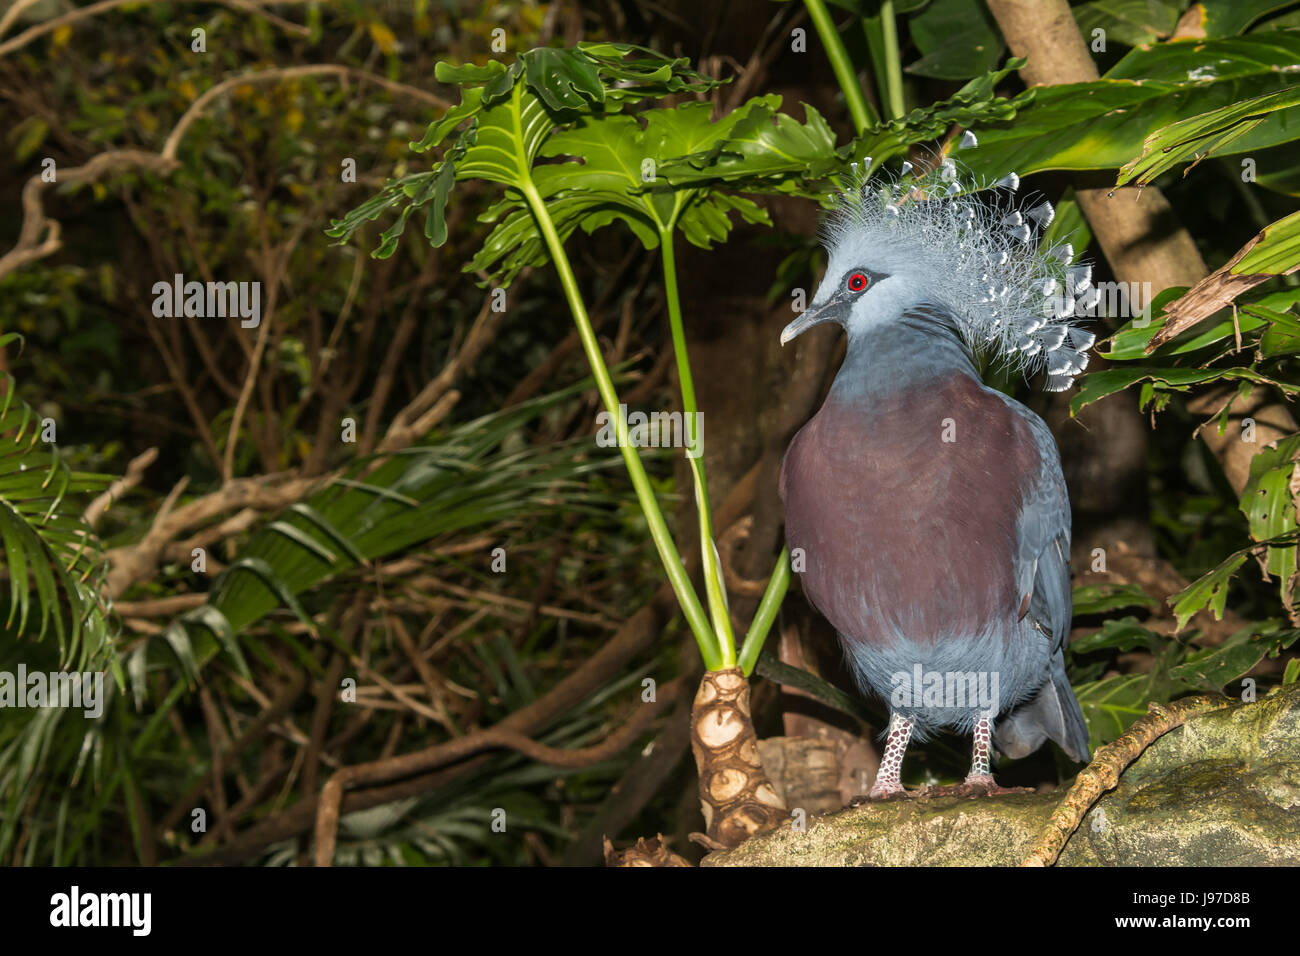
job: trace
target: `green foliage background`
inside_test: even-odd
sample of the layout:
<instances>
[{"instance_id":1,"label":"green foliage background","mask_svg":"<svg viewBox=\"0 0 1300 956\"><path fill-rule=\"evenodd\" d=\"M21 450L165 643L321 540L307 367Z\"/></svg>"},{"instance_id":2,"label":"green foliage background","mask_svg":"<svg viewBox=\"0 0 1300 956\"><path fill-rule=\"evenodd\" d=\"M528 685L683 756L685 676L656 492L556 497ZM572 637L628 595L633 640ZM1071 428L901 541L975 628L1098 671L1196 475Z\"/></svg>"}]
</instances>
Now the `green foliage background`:
<instances>
[{"instance_id":1,"label":"green foliage background","mask_svg":"<svg viewBox=\"0 0 1300 956\"><path fill-rule=\"evenodd\" d=\"M1191 585L1173 596L1079 582L1071 672L1096 745L1114 738L1153 701L1196 690L1237 692L1248 671L1267 684L1296 680L1296 508L1291 487L1300 435L1260 452L1238 497L1196 441L1186 399L1215 382L1291 396L1300 388L1300 287L1289 273L1300 260L1300 99L1291 75L1300 59L1300 4L1202 0L1199 40L1171 40L1186 2L1105 0L1072 5L1085 39L1105 30L1097 83L1023 90L993 19L978 0L847 0L821 9L837 40L802 22L819 69L804 82L833 90L836 75L862 76L837 115L757 89L719 116L720 77L691 55L666 58L653 51L667 28L649 4L618 24L580 5L565 24L550 4L309 4L279 21L222 7L145 4L5 46L51 16L22 18L0 37L0 107L7 121L0 251L20 241L22 189L48 156L68 170L107 150L162 151L175 125L203 92L244 73L329 63L350 73L301 73L233 87L194 118L168 170L133 168L45 191L46 213L62 222L62 248L0 278L0 344L7 373L0 423L0 535L4 548L0 669L105 669L112 694L102 719L59 710L6 710L0 718L0 860L21 864L157 863L198 859L301 805L320 778L301 767L316 709L297 695L268 734L258 721L280 695L342 672L382 691L358 717L334 711L323 733L333 764L354 764L455 739L527 707L593 656L662 583L663 544L644 492L668 504L692 499L668 455L645 455L645 487L589 439L597 398L579 347L546 364L570 331L575 296L593 313L627 316L607 351L619 391L678 407L657 358L674 351L681 370L693 317L675 289L686 258L772 230L771 197L825 201L854 161L895 168L913 148L946 149L988 179L1014 169L1058 203L1057 231L1099 261L1069 188L1071 174L1162 187L1213 268L1262 230L1266 235L1232 271L1271 277L1199 325L1147 354L1181 289L1160 295L1150 325L1122 324L1099 350L1112 364L1082 379L1073 410L1119 392L1151 413L1150 522L1160 553ZM344 817L336 863L377 865L559 863L638 757L636 747L590 767L559 771L499 750L433 790ZM645 676L693 675L699 661L677 649L694 634L706 661L730 619L712 591L697 618L673 619L651 650L534 736L551 747L587 747L619 723ZM258 334L152 317L150 287L175 275L263 280L268 340L237 436L230 435ZM109 595L109 568L165 515L239 480L287 474L318 479L296 503L217 514L162 550L152 572ZM377 454L398 409L416 401L473 329L491 288L507 288L511 304L482 359L463 370L453 411L400 452ZM683 760L624 827L625 835L692 830L693 769ZM826 681L757 655L763 634L732 651L761 676L800 686L864 726L879 716ZM821 258L808 236L775 235L790 251L778 274L756 278L779 295L814 282ZM91 529L84 508L148 446L158 459ZM274 865L306 861L305 837L255 842L231 859ZM948 779L962 770L958 744L941 740L923 754L917 778ZM1232 609L1246 625L1225 640L1206 642L1195 613ZM573 264L573 281L557 280L537 210L544 207ZM799 5L763 6L782 47ZM518 839L494 838L492 809L505 808ZM398 633L406 633L436 676L430 688ZM211 567L195 572L189 546L202 539ZM187 826L194 805L208 809L210 833ZM549 371L526 397L515 393L539 365ZM1057 780L1070 771L1043 760L1031 772ZM509 574L489 570L494 547L509 554ZM358 425L360 443L338 440L344 418ZM962 128L978 131L977 149L956 146ZM37 440L45 420L57 425L57 443ZM194 27L207 30L207 52L193 52ZM1241 159L1253 160L1257 181L1243 182Z\"/></svg>"}]
</instances>

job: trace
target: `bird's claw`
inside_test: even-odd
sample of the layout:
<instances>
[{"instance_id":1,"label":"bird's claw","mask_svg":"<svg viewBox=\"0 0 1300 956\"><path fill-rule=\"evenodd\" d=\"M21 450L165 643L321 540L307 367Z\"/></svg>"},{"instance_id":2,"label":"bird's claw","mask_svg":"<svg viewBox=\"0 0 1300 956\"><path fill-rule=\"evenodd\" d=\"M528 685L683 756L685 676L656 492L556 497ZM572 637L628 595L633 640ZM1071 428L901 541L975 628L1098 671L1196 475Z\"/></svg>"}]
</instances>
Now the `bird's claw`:
<instances>
[{"instance_id":1,"label":"bird's claw","mask_svg":"<svg viewBox=\"0 0 1300 956\"><path fill-rule=\"evenodd\" d=\"M900 787L896 789L873 789L867 794L857 796L851 799L848 805L851 808L870 803L877 803L903 799L912 799L921 795L920 791L910 791Z\"/></svg>"},{"instance_id":2,"label":"bird's claw","mask_svg":"<svg viewBox=\"0 0 1300 956\"><path fill-rule=\"evenodd\" d=\"M924 795L928 797L944 797L951 796L971 798L1035 792L1032 788L999 786L991 775L971 775L961 784L926 788Z\"/></svg>"}]
</instances>

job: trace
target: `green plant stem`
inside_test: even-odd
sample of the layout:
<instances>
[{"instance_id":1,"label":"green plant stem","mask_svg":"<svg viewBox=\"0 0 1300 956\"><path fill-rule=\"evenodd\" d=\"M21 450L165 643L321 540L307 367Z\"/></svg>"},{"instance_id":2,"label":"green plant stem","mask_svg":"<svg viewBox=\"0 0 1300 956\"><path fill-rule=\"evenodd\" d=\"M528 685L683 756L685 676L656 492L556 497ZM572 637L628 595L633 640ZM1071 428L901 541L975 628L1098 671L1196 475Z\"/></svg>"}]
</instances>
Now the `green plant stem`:
<instances>
[{"instance_id":1,"label":"green plant stem","mask_svg":"<svg viewBox=\"0 0 1300 956\"><path fill-rule=\"evenodd\" d=\"M882 93L881 98L891 120L901 119L905 112L900 51L894 5L894 0L882 0L880 17L884 51L884 71L886 78L886 88Z\"/></svg>"},{"instance_id":2,"label":"green plant stem","mask_svg":"<svg viewBox=\"0 0 1300 956\"><path fill-rule=\"evenodd\" d=\"M713 671L720 667L723 654L672 540L637 450L628 441L627 424L620 410L618 398L595 336L577 282L562 244L542 198L531 180L519 186L537 223L560 280L602 400L617 429L618 443L653 540L684 615L695 636L706 666Z\"/></svg>"},{"instance_id":3,"label":"green plant stem","mask_svg":"<svg viewBox=\"0 0 1300 956\"><path fill-rule=\"evenodd\" d=\"M766 589L751 623L737 661L747 677L753 672L765 641L788 589L790 578L790 560L788 548L783 548L779 555Z\"/></svg>"},{"instance_id":4,"label":"green plant stem","mask_svg":"<svg viewBox=\"0 0 1300 956\"><path fill-rule=\"evenodd\" d=\"M699 522L699 535L706 595L713 625L721 650L721 659L718 670L736 666L735 640L726 599L725 585L719 556L714 542L711 515L707 502L707 490L703 485L702 462L698 457L688 457L688 463L692 471Z\"/></svg>"},{"instance_id":5,"label":"green plant stem","mask_svg":"<svg viewBox=\"0 0 1300 956\"><path fill-rule=\"evenodd\" d=\"M864 15L860 19L862 29L867 45L876 97L883 106L887 104L886 90L889 82L884 66L885 59L883 33L879 16Z\"/></svg>"},{"instance_id":6,"label":"green plant stem","mask_svg":"<svg viewBox=\"0 0 1300 956\"><path fill-rule=\"evenodd\" d=\"M725 598L725 586L713 539L711 507L702 449L696 448L696 457L689 459L695 485L697 510L699 514L701 545L707 597L715 635L720 645L722 667L734 667L736 659L735 641ZM659 232L662 268L670 328L681 391L683 411L688 420L697 420L698 410L685 334L677 282L674 245L676 214ZM697 429L694 433L698 436L703 434Z\"/></svg>"},{"instance_id":7,"label":"green plant stem","mask_svg":"<svg viewBox=\"0 0 1300 956\"><path fill-rule=\"evenodd\" d=\"M833 71L846 99L847 105L856 130L860 134L878 120L864 96L846 49L823 0L803 0L822 42Z\"/></svg>"},{"instance_id":8,"label":"green plant stem","mask_svg":"<svg viewBox=\"0 0 1300 956\"><path fill-rule=\"evenodd\" d=\"M697 404L685 336L677 282L674 245L674 221L660 231L661 260L671 335L675 354L684 413L692 415L697 414Z\"/></svg>"}]
</instances>

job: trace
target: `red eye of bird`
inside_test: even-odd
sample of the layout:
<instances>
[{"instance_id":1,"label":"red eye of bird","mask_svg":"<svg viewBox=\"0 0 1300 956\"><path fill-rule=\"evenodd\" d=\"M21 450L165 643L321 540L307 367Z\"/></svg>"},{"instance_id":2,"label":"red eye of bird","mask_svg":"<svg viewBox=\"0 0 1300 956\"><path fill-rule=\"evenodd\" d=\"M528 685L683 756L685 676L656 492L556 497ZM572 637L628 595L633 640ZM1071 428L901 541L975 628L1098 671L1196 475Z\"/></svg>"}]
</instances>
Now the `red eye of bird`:
<instances>
[{"instance_id":1,"label":"red eye of bird","mask_svg":"<svg viewBox=\"0 0 1300 956\"><path fill-rule=\"evenodd\" d=\"M865 274L860 272L855 272L850 275L847 281L847 287L849 291L857 293L865 290L868 284L868 280Z\"/></svg>"}]
</instances>

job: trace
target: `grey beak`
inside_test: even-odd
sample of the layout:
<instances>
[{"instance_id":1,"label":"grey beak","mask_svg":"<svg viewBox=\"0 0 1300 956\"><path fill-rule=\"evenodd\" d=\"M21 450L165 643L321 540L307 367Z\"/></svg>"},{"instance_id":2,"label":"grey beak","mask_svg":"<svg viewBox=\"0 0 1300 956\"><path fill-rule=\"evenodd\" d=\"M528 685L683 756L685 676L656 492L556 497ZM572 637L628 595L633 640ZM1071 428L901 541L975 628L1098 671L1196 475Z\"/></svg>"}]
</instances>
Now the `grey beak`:
<instances>
[{"instance_id":1,"label":"grey beak","mask_svg":"<svg viewBox=\"0 0 1300 956\"><path fill-rule=\"evenodd\" d=\"M834 297L816 310L807 310L785 327L780 335L780 344L783 346L813 326L830 321L840 322L843 314L844 303L838 297Z\"/></svg>"}]
</instances>

